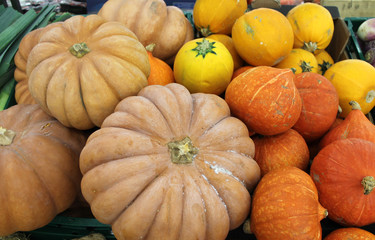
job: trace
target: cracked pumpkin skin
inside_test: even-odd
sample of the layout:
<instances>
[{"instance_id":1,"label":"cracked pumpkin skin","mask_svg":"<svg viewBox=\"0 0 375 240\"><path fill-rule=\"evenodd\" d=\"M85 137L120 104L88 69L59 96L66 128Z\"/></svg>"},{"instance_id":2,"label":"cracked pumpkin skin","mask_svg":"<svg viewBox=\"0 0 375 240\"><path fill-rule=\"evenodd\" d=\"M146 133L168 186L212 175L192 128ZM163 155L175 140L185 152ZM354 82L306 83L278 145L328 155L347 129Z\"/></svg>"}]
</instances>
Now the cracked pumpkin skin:
<instances>
[{"instance_id":1,"label":"cracked pumpkin skin","mask_svg":"<svg viewBox=\"0 0 375 240\"><path fill-rule=\"evenodd\" d=\"M258 66L248 70L231 81L226 90L225 99L229 106L233 115L243 121L251 131L264 135L275 135L286 131L292 127L297 121L300 115L302 107L302 101L297 88L294 83L295 74L289 69L282 69L266 66Z\"/></svg>"},{"instance_id":2,"label":"cracked pumpkin skin","mask_svg":"<svg viewBox=\"0 0 375 240\"><path fill-rule=\"evenodd\" d=\"M186 88L176 82L165 86L155 85L147 86L136 96L126 98L117 105L115 112L105 119L101 128L92 134L81 154L80 167L84 175L81 186L83 195L90 205L94 215L100 222L111 225L117 239L225 239L229 230L239 227L249 214L250 202L250 192L254 188L260 177L260 169L254 159L254 144L249 136L246 126L238 119L230 116L229 108L223 99L213 94L190 94Z\"/></svg>"}]
</instances>

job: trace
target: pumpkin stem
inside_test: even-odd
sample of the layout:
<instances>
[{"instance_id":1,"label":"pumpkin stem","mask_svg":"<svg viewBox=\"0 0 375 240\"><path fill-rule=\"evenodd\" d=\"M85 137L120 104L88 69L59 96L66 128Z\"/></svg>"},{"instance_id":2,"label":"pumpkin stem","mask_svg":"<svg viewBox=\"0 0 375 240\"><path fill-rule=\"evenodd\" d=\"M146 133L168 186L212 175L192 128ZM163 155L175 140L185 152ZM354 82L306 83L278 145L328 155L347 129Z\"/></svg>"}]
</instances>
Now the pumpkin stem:
<instances>
[{"instance_id":1,"label":"pumpkin stem","mask_svg":"<svg viewBox=\"0 0 375 240\"><path fill-rule=\"evenodd\" d=\"M313 67L314 66L312 66L308 63L305 61L301 61L300 64L301 62L300 66L302 70L302 72L311 72Z\"/></svg>"},{"instance_id":2,"label":"pumpkin stem","mask_svg":"<svg viewBox=\"0 0 375 240\"><path fill-rule=\"evenodd\" d=\"M69 48L70 53L78 58L80 58L87 54L91 51L88 47L86 43L82 42L83 43L79 43L75 44Z\"/></svg>"},{"instance_id":3,"label":"pumpkin stem","mask_svg":"<svg viewBox=\"0 0 375 240\"><path fill-rule=\"evenodd\" d=\"M198 152L198 148L197 148L193 145L191 139L188 137L186 137L180 141L176 141L170 142L167 144L171 157L171 161L176 164L187 164L192 163L194 159Z\"/></svg>"},{"instance_id":4,"label":"pumpkin stem","mask_svg":"<svg viewBox=\"0 0 375 240\"><path fill-rule=\"evenodd\" d=\"M246 234L253 234L251 231L250 218L248 218L248 220L247 218L243 224L243 232Z\"/></svg>"},{"instance_id":5,"label":"pumpkin stem","mask_svg":"<svg viewBox=\"0 0 375 240\"><path fill-rule=\"evenodd\" d=\"M152 43L150 44L145 47L147 51L152 53L154 51L156 44L154 43Z\"/></svg>"},{"instance_id":6,"label":"pumpkin stem","mask_svg":"<svg viewBox=\"0 0 375 240\"><path fill-rule=\"evenodd\" d=\"M361 110L361 107L359 103L353 100L349 102L350 106L351 104L352 110Z\"/></svg>"},{"instance_id":7,"label":"pumpkin stem","mask_svg":"<svg viewBox=\"0 0 375 240\"><path fill-rule=\"evenodd\" d=\"M209 26L207 27L201 27L199 30L204 37L206 37L212 34L211 30L210 32L210 27Z\"/></svg>"},{"instance_id":8,"label":"pumpkin stem","mask_svg":"<svg viewBox=\"0 0 375 240\"><path fill-rule=\"evenodd\" d=\"M324 59L322 64L318 64L320 68L321 72L322 70L322 74L323 76L328 69L329 68L333 65L327 61L324 61Z\"/></svg>"},{"instance_id":9,"label":"pumpkin stem","mask_svg":"<svg viewBox=\"0 0 375 240\"><path fill-rule=\"evenodd\" d=\"M317 43L315 42L304 42L304 46L302 47L303 49L313 53L318 49Z\"/></svg>"},{"instance_id":10,"label":"pumpkin stem","mask_svg":"<svg viewBox=\"0 0 375 240\"><path fill-rule=\"evenodd\" d=\"M364 188L364 194L366 195L370 194L373 189L374 189L375 185L375 178L372 176L367 176L362 179L361 183Z\"/></svg>"},{"instance_id":11,"label":"pumpkin stem","mask_svg":"<svg viewBox=\"0 0 375 240\"><path fill-rule=\"evenodd\" d=\"M16 134L14 131L7 129L4 128L0 126L0 145L3 146L7 146L11 144L12 143L14 138Z\"/></svg>"},{"instance_id":12,"label":"pumpkin stem","mask_svg":"<svg viewBox=\"0 0 375 240\"><path fill-rule=\"evenodd\" d=\"M203 38L202 41L198 42L196 42L197 46L193 49L191 50L197 52L197 55L194 57L198 57L201 54L204 59L205 57L208 53L212 53L216 55L216 52L213 51L214 48L217 48L213 45L217 42L211 42L205 38Z\"/></svg>"},{"instance_id":13,"label":"pumpkin stem","mask_svg":"<svg viewBox=\"0 0 375 240\"><path fill-rule=\"evenodd\" d=\"M375 98L375 90L371 90L367 93L366 98L366 103L371 103Z\"/></svg>"}]
</instances>

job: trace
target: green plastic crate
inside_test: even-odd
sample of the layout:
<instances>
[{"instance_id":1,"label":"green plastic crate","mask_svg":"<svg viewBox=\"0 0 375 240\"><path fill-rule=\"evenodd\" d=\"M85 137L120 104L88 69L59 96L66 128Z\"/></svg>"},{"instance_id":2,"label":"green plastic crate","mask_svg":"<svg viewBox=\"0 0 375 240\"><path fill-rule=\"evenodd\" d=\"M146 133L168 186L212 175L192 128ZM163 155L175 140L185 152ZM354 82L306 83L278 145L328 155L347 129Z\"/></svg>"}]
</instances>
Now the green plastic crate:
<instances>
[{"instance_id":1,"label":"green plastic crate","mask_svg":"<svg viewBox=\"0 0 375 240\"><path fill-rule=\"evenodd\" d=\"M344 19L348 27L350 34L350 36L348 44L346 48L349 58L354 59L358 59L365 60L360 44L356 36L356 33L360 25L369 18L365 17L350 17Z\"/></svg>"},{"instance_id":2,"label":"green plastic crate","mask_svg":"<svg viewBox=\"0 0 375 240\"><path fill-rule=\"evenodd\" d=\"M107 240L114 240L116 239L113 234L110 226L101 223L93 218L89 218L69 217L61 215L57 215L48 225L30 232L24 233L32 240L68 240L81 237L86 236L93 233L99 233L103 235Z\"/></svg>"}]
</instances>

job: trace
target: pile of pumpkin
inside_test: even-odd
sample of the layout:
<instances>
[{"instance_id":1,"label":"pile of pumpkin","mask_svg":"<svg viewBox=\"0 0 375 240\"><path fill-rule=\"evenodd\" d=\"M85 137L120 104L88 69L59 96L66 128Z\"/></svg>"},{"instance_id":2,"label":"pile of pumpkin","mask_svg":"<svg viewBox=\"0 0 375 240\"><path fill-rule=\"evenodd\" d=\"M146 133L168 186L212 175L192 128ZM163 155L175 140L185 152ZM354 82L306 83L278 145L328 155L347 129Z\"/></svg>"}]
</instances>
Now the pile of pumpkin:
<instances>
[{"instance_id":1,"label":"pile of pumpkin","mask_svg":"<svg viewBox=\"0 0 375 240\"><path fill-rule=\"evenodd\" d=\"M322 239L321 220L327 216L343 226L325 239L345 239L344 235L360 235L366 239L374 239L374 235L360 227L375 223L374 199L375 171L375 127L368 118L368 114L375 104L375 69L364 61L351 59L334 62L325 49L332 39L334 24L330 13L319 4L309 3L296 6L285 16L273 9L261 8L247 11L246 0L196 0L193 12L194 23L189 22L180 8L166 5L163 0L108 0L98 13L87 16L76 16L31 32L23 38L15 58L16 99L18 104L0 112L0 237L19 231L30 231L48 224L56 215L66 210L76 201L88 203L95 218L102 223L110 224L116 239L225 239L229 231L246 224L257 239Z\"/></svg>"}]
</instances>

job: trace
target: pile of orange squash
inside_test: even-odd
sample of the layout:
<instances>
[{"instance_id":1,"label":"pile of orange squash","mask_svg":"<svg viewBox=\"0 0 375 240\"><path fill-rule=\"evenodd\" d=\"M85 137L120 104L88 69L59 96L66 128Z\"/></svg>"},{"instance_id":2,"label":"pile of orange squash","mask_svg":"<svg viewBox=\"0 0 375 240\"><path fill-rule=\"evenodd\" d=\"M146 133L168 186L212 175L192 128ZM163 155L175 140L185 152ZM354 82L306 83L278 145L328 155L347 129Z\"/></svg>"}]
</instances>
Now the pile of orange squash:
<instances>
[{"instance_id":1,"label":"pile of orange squash","mask_svg":"<svg viewBox=\"0 0 375 240\"><path fill-rule=\"evenodd\" d=\"M247 0L196 0L191 23L182 10L174 6L167 6L163 0L108 0L97 14L73 17L31 32L22 39L15 59L16 105L0 112L0 237L20 231L31 231L46 225L56 216L77 202L88 205L93 216L102 223L110 225L116 239L186 239L225 240L230 231L242 227L258 240L284 239L342 240L352 234L354 239L375 239L374 234L362 228L375 223L375 128L370 112L375 106L375 68L365 61L354 59L334 61L327 50L334 33L334 22L328 10L317 3L305 3L294 6L285 16L276 10L268 8L249 9ZM326 217L343 227L323 237L321 222Z\"/></svg>"}]
</instances>

